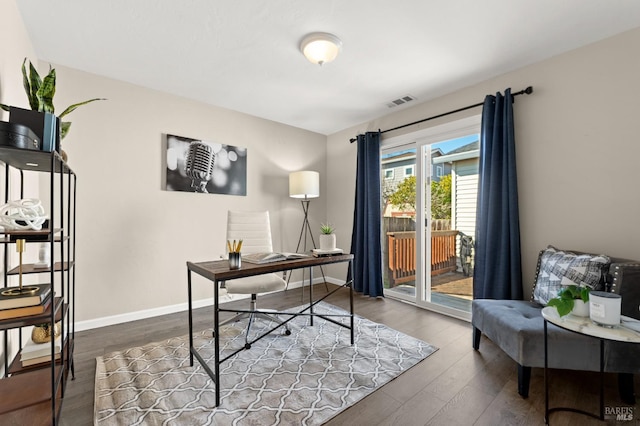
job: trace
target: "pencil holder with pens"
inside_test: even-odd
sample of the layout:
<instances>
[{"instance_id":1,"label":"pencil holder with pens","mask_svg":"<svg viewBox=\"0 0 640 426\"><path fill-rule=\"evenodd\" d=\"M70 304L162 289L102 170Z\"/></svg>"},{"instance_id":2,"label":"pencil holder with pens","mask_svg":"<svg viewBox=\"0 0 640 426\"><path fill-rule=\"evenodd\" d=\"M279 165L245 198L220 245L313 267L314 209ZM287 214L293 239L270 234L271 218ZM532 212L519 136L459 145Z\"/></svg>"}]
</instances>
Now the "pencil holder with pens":
<instances>
[{"instance_id":1,"label":"pencil holder with pens","mask_svg":"<svg viewBox=\"0 0 640 426\"><path fill-rule=\"evenodd\" d=\"M229 254L228 255L229 269L234 270L241 268L241 251L240 251L242 244L242 239L237 244L235 240L233 242L227 241Z\"/></svg>"}]
</instances>

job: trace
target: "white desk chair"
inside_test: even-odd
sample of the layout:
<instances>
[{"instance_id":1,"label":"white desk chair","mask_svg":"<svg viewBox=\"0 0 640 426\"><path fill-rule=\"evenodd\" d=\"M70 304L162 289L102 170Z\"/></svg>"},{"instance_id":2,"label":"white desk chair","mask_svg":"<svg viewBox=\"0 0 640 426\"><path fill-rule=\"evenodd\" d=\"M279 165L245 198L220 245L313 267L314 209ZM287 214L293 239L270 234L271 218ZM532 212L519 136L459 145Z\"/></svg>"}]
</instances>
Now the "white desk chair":
<instances>
[{"instance_id":1,"label":"white desk chair","mask_svg":"<svg viewBox=\"0 0 640 426\"><path fill-rule=\"evenodd\" d=\"M273 252L269 213L268 211L252 212L229 211L227 222L227 240L243 241L241 249L242 254ZM257 308L257 294L275 291L284 290L286 285L285 281L275 273L266 274L226 281L224 285L228 294L251 294L250 313L240 313L220 323L221 325L249 317L245 337L245 348L249 348L248 338L252 323L257 316L280 324L284 323L277 316L259 312L255 312ZM285 325L285 335L291 335L288 325Z\"/></svg>"}]
</instances>

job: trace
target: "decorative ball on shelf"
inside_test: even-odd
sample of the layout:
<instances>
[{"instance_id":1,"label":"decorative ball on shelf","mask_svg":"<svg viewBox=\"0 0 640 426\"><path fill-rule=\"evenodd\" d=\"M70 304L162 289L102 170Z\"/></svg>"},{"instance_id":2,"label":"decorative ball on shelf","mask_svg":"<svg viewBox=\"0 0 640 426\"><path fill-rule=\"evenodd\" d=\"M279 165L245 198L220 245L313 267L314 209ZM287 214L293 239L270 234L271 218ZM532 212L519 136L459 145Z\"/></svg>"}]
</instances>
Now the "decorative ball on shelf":
<instances>
[{"instance_id":1,"label":"decorative ball on shelf","mask_svg":"<svg viewBox=\"0 0 640 426\"><path fill-rule=\"evenodd\" d=\"M55 336L54 339L60 336L61 332L60 323L58 322L54 324L53 331L50 323L39 324L33 327L32 331L31 338L34 343L46 343L51 341L52 334Z\"/></svg>"},{"instance_id":2,"label":"decorative ball on shelf","mask_svg":"<svg viewBox=\"0 0 640 426\"><path fill-rule=\"evenodd\" d=\"M40 200L32 198L24 199L10 201L0 207L0 226L7 230L41 230L43 225L47 218L45 211Z\"/></svg>"}]
</instances>

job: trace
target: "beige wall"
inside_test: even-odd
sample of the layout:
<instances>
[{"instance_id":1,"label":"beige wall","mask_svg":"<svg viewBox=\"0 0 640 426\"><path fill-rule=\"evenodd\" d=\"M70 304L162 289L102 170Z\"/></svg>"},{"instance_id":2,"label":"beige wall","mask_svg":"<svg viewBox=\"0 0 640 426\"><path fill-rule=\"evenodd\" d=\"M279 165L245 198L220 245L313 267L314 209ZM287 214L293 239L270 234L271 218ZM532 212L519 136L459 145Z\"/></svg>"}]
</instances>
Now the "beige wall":
<instances>
[{"instance_id":1,"label":"beige wall","mask_svg":"<svg viewBox=\"0 0 640 426\"><path fill-rule=\"evenodd\" d=\"M28 99L23 88L21 67L25 57L37 65L37 58L23 23L22 19L14 0L0 2L0 103L29 109ZM39 197L38 175L29 173L24 173L24 197ZM10 178L9 199L15 199L20 198L20 175L18 171L10 168ZM25 261L29 262L37 259L37 247L33 246L25 255ZM5 199L4 188L4 168L0 179L2 191L1 199L3 204ZM0 109L0 120L8 121L9 113ZM15 250L10 250L10 268L14 265ZM1 271L4 265L0 265Z\"/></svg>"},{"instance_id":2,"label":"beige wall","mask_svg":"<svg viewBox=\"0 0 640 426\"><path fill-rule=\"evenodd\" d=\"M35 60L34 51L23 24L15 2L11 0L0 2L0 103L28 108L28 101L22 85L21 63L26 56ZM17 331L12 330L7 340L8 354L0 354L11 359L20 348ZM11 174L10 198L19 198L19 173L12 169ZM26 175L25 180L25 193L29 196L38 192L38 183L36 177ZM12 246L6 244L3 248L9 250L9 265L11 269L17 263L17 257ZM4 203L4 166L0 170L0 188L2 188L1 202ZM8 113L0 109L0 120L8 121ZM25 256L25 261L31 261L35 260L33 254ZM31 329L24 329L23 338L29 335ZM0 374L4 374L4 361L0 366ZM4 333L0 337L0 343L4 346ZM8 82L17 80L21 84L15 85ZM0 263L0 272L5 268ZM17 285L17 282L10 282L10 285Z\"/></svg>"},{"instance_id":3,"label":"beige wall","mask_svg":"<svg viewBox=\"0 0 640 426\"><path fill-rule=\"evenodd\" d=\"M37 59L14 0L7 0L0 3L0 103L24 107L28 107L28 102L22 84L21 64L24 58L29 57L33 62ZM0 119L8 121L8 113L0 110ZM19 84L11 84L17 80Z\"/></svg>"},{"instance_id":4,"label":"beige wall","mask_svg":"<svg viewBox=\"0 0 640 426\"><path fill-rule=\"evenodd\" d=\"M186 261L212 260L224 253L227 209L253 210L266 209L270 210L275 249L293 251L295 247L302 218L302 210L296 201L288 197L288 175L290 171L306 169L321 171L325 169L325 136L97 76L59 66L56 104L63 106L97 96L109 99L81 107L68 116L73 124L62 145L69 157L68 163L78 175L77 269L78 321L92 319L186 303ZM247 196L238 196L162 191L163 133L246 147L248 152ZM210 297L212 289L205 280L195 278L194 300ZM311 205L312 224L323 220L326 198L320 198Z\"/></svg>"},{"instance_id":5,"label":"beige wall","mask_svg":"<svg viewBox=\"0 0 640 426\"><path fill-rule=\"evenodd\" d=\"M356 146L348 140L361 132L390 128L481 101L485 96L510 87L515 91L533 85L533 95L517 97L514 105L516 128L517 159L521 225L523 275L526 293L530 292L538 251L550 244L563 248L605 253L615 256L640 259L640 227L637 222L640 215L640 179L638 131L640 58L635 53L640 45L640 29L623 34L501 76L443 97L328 136L327 153L328 219L336 224L340 245L348 248L352 221L354 184L346 185L355 180ZM461 114L383 135L389 137L459 118ZM481 113L480 109L463 114ZM335 270L331 275L340 276Z\"/></svg>"}]
</instances>

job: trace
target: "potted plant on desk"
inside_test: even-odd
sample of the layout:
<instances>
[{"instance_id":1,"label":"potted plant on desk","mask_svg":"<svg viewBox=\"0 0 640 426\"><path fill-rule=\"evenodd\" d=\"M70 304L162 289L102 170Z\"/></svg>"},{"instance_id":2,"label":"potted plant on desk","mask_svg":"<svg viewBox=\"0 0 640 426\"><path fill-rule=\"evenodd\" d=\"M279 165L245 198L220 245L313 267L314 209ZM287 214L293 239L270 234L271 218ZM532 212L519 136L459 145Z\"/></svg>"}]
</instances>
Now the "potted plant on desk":
<instances>
[{"instance_id":1,"label":"potted plant on desk","mask_svg":"<svg viewBox=\"0 0 640 426\"><path fill-rule=\"evenodd\" d=\"M589 317L589 297L590 287L580 287L576 285L569 285L560 290L557 297L549 300L546 306L555 306L560 317L564 316L570 313L577 316L584 317Z\"/></svg>"},{"instance_id":2,"label":"potted plant on desk","mask_svg":"<svg viewBox=\"0 0 640 426\"><path fill-rule=\"evenodd\" d=\"M336 237L334 233L334 229L332 225L328 224L322 224L320 228L321 234L319 239L320 245L320 250L325 251L330 251L336 249Z\"/></svg>"}]
</instances>

